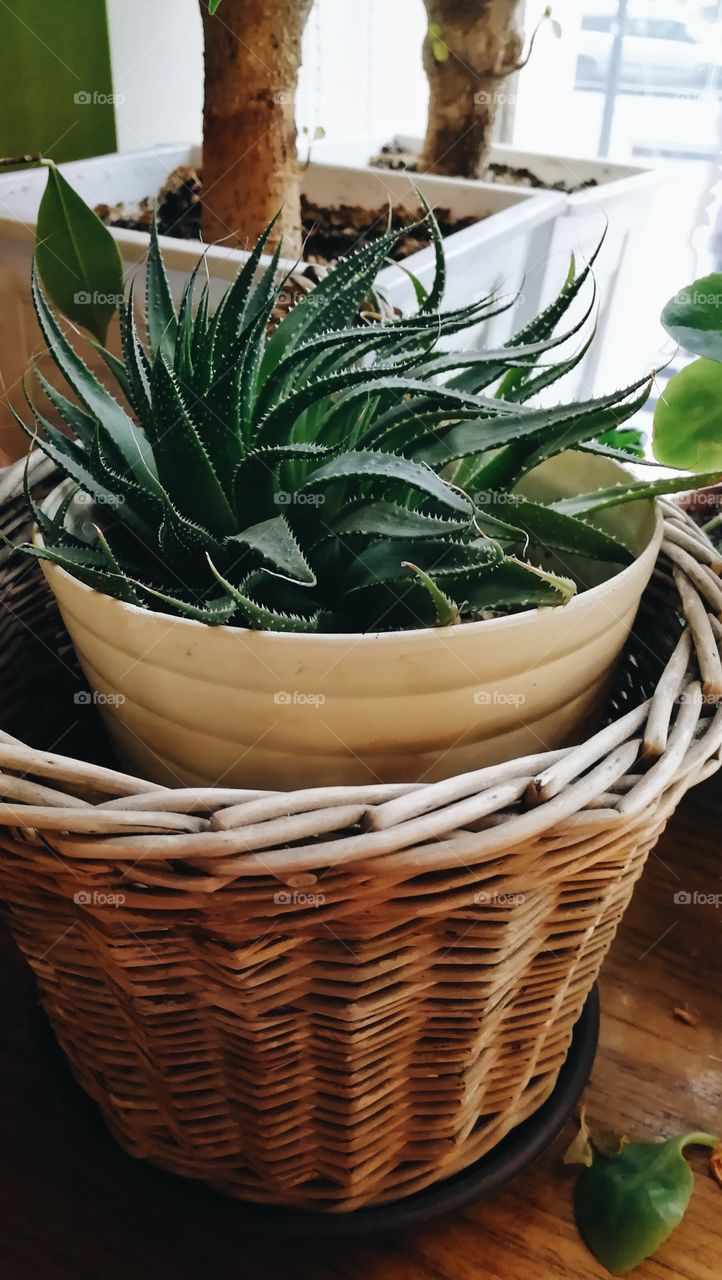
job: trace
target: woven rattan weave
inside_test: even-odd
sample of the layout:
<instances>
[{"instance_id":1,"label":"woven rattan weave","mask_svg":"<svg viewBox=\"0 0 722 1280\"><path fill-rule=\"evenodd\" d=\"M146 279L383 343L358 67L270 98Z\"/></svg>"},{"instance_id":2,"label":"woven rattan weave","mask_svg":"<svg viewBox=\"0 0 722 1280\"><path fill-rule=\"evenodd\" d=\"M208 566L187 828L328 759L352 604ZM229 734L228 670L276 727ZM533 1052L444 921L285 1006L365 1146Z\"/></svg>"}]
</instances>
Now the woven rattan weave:
<instances>
[{"instance_id":1,"label":"woven rattan weave","mask_svg":"<svg viewBox=\"0 0 722 1280\"><path fill-rule=\"evenodd\" d=\"M517 760L432 785L323 788L289 794L162 789L94 762L59 754L53 739L94 714L71 691L78 677L54 606L36 566L4 551L0 563L2 674L0 761L0 899L14 935L37 977L41 998L74 1071L126 1151L245 1199L338 1211L400 1198L470 1165L541 1104L553 1088L575 1024L649 852L684 791L718 768L722 739L721 595L716 553L683 514L666 505L666 541L630 643L607 726L580 746ZM22 532L21 472L13 468L0 482L3 530ZM47 466L33 463L35 482L47 479Z\"/></svg>"}]
</instances>

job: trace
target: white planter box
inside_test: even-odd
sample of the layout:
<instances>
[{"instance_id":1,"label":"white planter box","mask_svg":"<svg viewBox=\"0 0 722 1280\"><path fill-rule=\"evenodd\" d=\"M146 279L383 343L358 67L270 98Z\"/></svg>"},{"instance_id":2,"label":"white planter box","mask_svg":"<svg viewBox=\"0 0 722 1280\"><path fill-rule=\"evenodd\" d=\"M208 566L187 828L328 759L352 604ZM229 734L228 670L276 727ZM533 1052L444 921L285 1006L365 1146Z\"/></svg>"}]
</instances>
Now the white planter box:
<instances>
[{"instance_id":1,"label":"white planter box","mask_svg":"<svg viewBox=\"0 0 722 1280\"><path fill-rule=\"evenodd\" d=\"M554 220L565 202L556 194L537 195L472 181L427 177L417 183L405 175L313 164L304 172L303 190L311 200L324 204L359 204L374 208L391 202L416 209L415 186L419 187L432 205L450 210L453 215L478 217L481 221L446 238L448 272L446 303L452 307L500 287L512 295L521 285L525 263L547 257ZM46 177L42 171L26 171L0 175L0 371L6 400L18 409L23 403L21 382L32 354L43 349L30 302L29 279L37 212ZM65 176L89 204L125 202L131 204L156 193L176 165L199 162L199 153L191 147L166 147L133 154L109 155L62 165ZM188 277L203 251L201 243L162 237L161 241L174 295L179 298ZM233 278L246 254L220 245L206 250L212 302L220 296L225 282ZM415 304L412 285L404 272L392 265L380 273L379 282L390 302L412 310ZM126 230L114 230L126 266L141 271L149 242L146 234ZM503 341L518 326L519 318L517 309L486 324L484 338L495 344ZM434 252L428 248L408 257L403 265L428 285L434 274ZM6 402L0 429L17 431ZM467 346L481 338L478 331L467 336Z\"/></svg>"},{"instance_id":2,"label":"white planter box","mask_svg":"<svg viewBox=\"0 0 722 1280\"><path fill-rule=\"evenodd\" d=\"M658 299L654 288L659 249L651 229L654 216L662 214L665 191L679 173L678 166L643 167L597 159L546 155L506 146L493 146L489 161L531 170L548 183L563 181L571 185L595 178L597 185L561 197L546 258L530 260L516 322L525 322L556 296L573 252L581 263L589 258L606 227L606 240L594 268L598 292L599 314L596 339L584 362L554 390L567 396L599 392L637 377L658 345L658 314L663 299ZM369 135L342 141L324 141L313 146L315 163L351 165L372 173L382 172L367 163L390 138ZM496 182L495 189L506 192L523 190L541 199L542 191ZM401 136L398 141L411 151L419 151L421 139ZM585 304L582 299L569 317L571 321ZM645 346L643 335L651 335Z\"/></svg>"}]
</instances>

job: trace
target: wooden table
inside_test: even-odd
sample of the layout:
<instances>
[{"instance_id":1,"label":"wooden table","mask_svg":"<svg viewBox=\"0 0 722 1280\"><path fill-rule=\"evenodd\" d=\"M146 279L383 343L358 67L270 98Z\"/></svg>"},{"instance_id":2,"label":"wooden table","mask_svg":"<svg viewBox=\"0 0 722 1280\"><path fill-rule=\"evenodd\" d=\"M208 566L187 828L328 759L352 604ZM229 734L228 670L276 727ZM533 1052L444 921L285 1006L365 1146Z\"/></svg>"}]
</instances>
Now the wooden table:
<instances>
[{"instance_id":1,"label":"wooden table","mask_svg":"<svg viewBox=\"0 0 722 1280\"><path fill-rule=\"evenodd\" d=\"M2 1018L0 1022L0 1159L4 1165L0 1201L0 1275L6 1280L193 1280L210 1275L215 1280L595 1280L606 1275L585 1250L576 1233L570 1205L575 1174L560 1158L575 1129L571 1123L544 1158L495 1199L450 1219L391 1240L361 1245L288 1245L279 1240L249 1239L234 1220L233 1203L160 1174L124 1157L90 1109L59 1083L57 1065L39 1033L32 984L6 935L2 935ZM720 813L713 808L722 780L715 779L688 799L653 856L602 975L602 1042L586 1099L592 1120L639 1138L655 1138L698 1127L722 1133L722 907L675 901L675 894L721 894ZM698 1177L687 1219L655 1259L633 1273L641 1280L719 1280L722 1275L722 1191L709 1176L703 1151L691 1154ZM699 1024L691 1027L673 1015L684 1004L699 1011Z\"/></svg>"}]
</instances>

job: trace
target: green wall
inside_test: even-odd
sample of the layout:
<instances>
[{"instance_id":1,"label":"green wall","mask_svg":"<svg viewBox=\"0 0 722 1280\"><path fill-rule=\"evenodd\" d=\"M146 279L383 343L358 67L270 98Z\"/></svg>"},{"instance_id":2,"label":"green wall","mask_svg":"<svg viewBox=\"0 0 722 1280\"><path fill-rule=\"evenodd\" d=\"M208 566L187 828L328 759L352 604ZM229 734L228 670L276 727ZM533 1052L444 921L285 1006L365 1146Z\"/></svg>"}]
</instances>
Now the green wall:
<instances>
[{"instance_id":1,"label":"green wall","mask_svg":"<svg viewBox=\"0 0 722 1280\"><path fill-rule=\"evenodd\" d=\"M12 0L11 4L0 4L0 48L3 52L0 97L0 155L8 157L36 150L62 161L116 150L115 111L112 99L112 82L105 0Z\"/></svg>"}]
</instances>

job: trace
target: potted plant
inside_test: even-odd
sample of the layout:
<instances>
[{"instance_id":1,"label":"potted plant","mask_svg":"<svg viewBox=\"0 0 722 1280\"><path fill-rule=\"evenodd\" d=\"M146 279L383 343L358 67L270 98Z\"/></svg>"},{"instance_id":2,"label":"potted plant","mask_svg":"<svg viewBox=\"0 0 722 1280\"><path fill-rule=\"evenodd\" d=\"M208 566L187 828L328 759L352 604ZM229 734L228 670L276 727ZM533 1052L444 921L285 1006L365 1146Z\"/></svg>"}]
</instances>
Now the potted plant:
<instances>
[{"instance_id":1,"label":"potted plant","mask_svg":"<svg viewBox=\"0 0 722 1280\"><path fill-rule=\"evenodd\" d=\"M293 1224L319 1228L319 1213L366 1213L349 1230L368 1230L378 1205L419 1216L418 1194L434 1186L448 1209L449 1178L488 1175L488 1155L525 1120L524 1160L548 1137L542 1106L555 1095L553 1117L576 1102L596 1038L592 985L648 854L683 791L720 767L722 668L714 638L719 586L707 570L709 545L679 511L664 517L665 545L691 547L685 569L661 552L602 730L589 724L653 563L662 530L653 497L721 474L636 482L618 465L627 420L648 392L648 377L604 398L539 410L535 397L580 359L586 346L567 317L590 269L569 276L554 306L502 348L468 353L442 349L497 301L440 312L444 252L431 217L438 275L410 317L367 322L359 316L393 232L347 259L282 320L276 317L278 251L264 269L263 238L217 307L196 278L176 310L156 237L151 238L145 329L137 327L132 297L121 304L122 360L97 344L117 383L114 396L92 374L63 333L35 274L33 289L41 329L74 398L39 379L65 433L36 408L31 434L66 479L38 506L26 472L26 499L38 525L24 549L43 564L100 706L123 753L144 770L137 777L94 762L24 745L37 729L25 704L20 738L3 734L2 903L71 1067L127 1152L251 1203L256 1224L264 1205L312 1212ZM19 663L48 696L67 636L29 564L4 568L14 638L31 629ZM104 295L118 268L114 243L95 222L93 290ZM612 1255L588 1211L595 1192L586 1178L576 1205L584 1234L601 1258ZM18 468L10 469L3 505L7 534L18 532ZM62 200L77 245L88 246L92 213ZM430 782L489 757L509 762ZM68 275L45 270L58 301Z\"/></svg>"},{"instance_id":2,"label":"potted plant","mask_svg":"<svg viewBox=\"0 0 722 1280\"><path fill-rule=\"evenodd\" d=\"M692 486L710 475L635 482L617 463L625 455L598 437L619 429L649 394L648 376L606 397L547 409L528 403L583 358L586 343L565 356L558 350L579 328L557 331L591 271L570 274L555 304L504 347L470 353L439 348L502 304L492 297L452 311L438 311L444 280L443 244L431 211L426 212L438 266L431 290L418 283L419 308L412 316L362 325L357 316L397 235L393 230L343 261L274 328L280 250L262 267L270 226L215 310L193 276L176 310L155 234L150 244L145 343L135 321L132 294L120 309L123 359L104 353L121 398L114 397L79 359L53 314L35 273L33 299L47 348L77 400L73 403L40 375L40 386L75 438L68 438L35 406L31 434L67 475L68 483L37 516L38 536L28 552L41 558L72 638L123 755L150 776L268 786L446 775L484 760L498 760L538 742L566 742L598 709L656 556L661 527L652 506L636 500Z\"/></svg>"}]
</instances>

